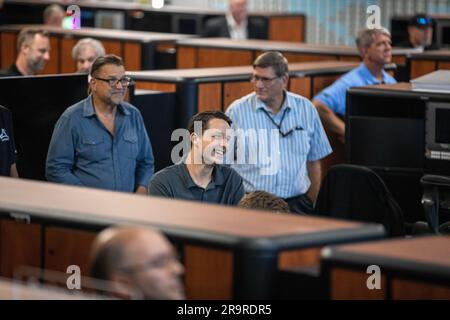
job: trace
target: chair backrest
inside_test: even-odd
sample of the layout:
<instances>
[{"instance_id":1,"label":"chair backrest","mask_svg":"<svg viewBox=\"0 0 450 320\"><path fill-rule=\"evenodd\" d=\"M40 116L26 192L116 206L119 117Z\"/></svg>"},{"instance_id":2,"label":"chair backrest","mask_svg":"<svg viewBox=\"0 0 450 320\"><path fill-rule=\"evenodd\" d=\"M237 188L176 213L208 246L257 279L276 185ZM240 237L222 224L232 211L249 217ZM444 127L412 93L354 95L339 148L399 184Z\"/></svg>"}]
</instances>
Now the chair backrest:
<instances>
[{"instance_id":1,"label":"chair backrest","mask_svg":"<svg viewBox=\"0 0 450 320\"><path fill-rule=\"evenodd\" d=\"M421 183L424 189L424 193L422 199L422 203L427 221L429 226L434 233L450 233L450 225L448 221L445 225L440 226L440 221L441 211L443 210L450 211L450 177L446 176L432 175L424 175L421 179Z\"/></svg>"},{"instance_id":2,"label":"chair backrest","mask_svg":"<svg viewBox=\"0 0 450 320\"><path fill-rule=\"evenodd\" d=\"M316 202L315 213L318 215L344 219L379 223L384 225L387 233L390 237L405 235L404 222L404 216L399 206L380 177L372 170L366 167L353 165L342 164L334 166L330 169L323 182Z\"/></svg>"}]
</instances>

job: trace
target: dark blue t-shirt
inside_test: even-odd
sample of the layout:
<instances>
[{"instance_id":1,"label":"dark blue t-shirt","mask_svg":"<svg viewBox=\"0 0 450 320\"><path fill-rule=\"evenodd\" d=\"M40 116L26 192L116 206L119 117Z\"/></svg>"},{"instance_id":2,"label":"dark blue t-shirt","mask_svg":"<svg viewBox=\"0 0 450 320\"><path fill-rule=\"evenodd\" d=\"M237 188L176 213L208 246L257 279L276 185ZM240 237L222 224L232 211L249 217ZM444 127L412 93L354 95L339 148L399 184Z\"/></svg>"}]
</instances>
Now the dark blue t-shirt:
<instances>
[{"instance_id":1,"label":"dark blue t-shirt","mask_svg":"<svg viewBox=\"0 0 450 320\"><path fill-rule=\"evenodd\" d=\"M15 148L13 135L12 122L12 116L9 110L1 106L0 107L0 176L10 176L11 165L16 162Z\"/></svg>"}]
</instances>

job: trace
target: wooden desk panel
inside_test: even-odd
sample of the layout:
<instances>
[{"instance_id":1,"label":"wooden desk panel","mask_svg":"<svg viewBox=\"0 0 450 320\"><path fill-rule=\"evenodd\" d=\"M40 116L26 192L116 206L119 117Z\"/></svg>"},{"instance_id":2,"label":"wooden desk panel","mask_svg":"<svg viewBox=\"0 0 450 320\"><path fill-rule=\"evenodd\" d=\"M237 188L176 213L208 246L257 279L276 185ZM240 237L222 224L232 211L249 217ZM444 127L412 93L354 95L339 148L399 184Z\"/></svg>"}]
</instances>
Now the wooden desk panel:
<instances>
[{"instance_id":1,"label":"wooden desk panel","mask_svg":"<svg viewBox=\"0 0 450 320\"><path fill-rule=\"evenodd\" d=\"M445 69L449 70L450 68L450 61L448 62L438 62L438 69Z\"/></svg>"},{"instance_id":2,"label":"wooden desk panel","mask_svg":"<svg viewBox=\"0 0 450 320\"><path fill-rule=\"evenodd\" d=\"M315 55L311 54L295 53L284 53L285 58L290 62L288 63L308 62L323 61L327 61L338 60L338 57L334 55ZM255 59L257 55L255 55Z\"/></svg>"},{"instance_id":3,"label":"wooden desk panel","mask_svg":"<svg viewBox=\"0 0 450 320\"><path fill-rule=\"evenodd\" d=\"M185 47L178 47L177 50L177 67L178 69L185 68L193 68L197 67L197 51L195 48Z\"/></svg>"},{"instance_id":4,"label":"wooden desk panel","mask_svg":"<svg viewBox=\"0 0 450 320\"><path fill-rule=\"evenodd\" d=\"M317 247L319 248L314 248L308 249L287 251L283 252L279 255L278 264L278 269L284 269L294 267L316 267L320 266L320 254L322 247Z\"/></svg>"},{"instance_id":5,"label":"wooden desk panel","mask_svg":"<svg viewBox=\"0 0 450 320\"><path fill-rule=\"evenodd\" d=\"M165 83L152 82L142 81L136 81L136 88L138 89L151 90L166 92L176 92L176 86L175 84Z\"/></svg>"},{"instance_id":6,"label":"wooden desk panel","mask_svg":"<svg viewBox=\"0 0 450 320\"><path fill-rule=\"evenodd\" d=\"M434 71L440 69L450 69L450 50L432 50L430 51L425 51L421 53L412 54L409 58L410 69L410 73L411 79L415 78Z\"/></svg>"},{"instance_id":7,"label":"wooden desk panel","mask_svg":"<svg viewBox=\"0 0 450 320\"><path fill-rule=\"evenodd\" d=\"M198 88L198 112L217 110L220 111L222 108L221 83L209 83L205 84L200 84Z\"/></svg>"},{"instance_id":8,"label":"wooden desk panel","mask_svg":"<svg viewBox=\"0 0 450 320\"><path fill-rule=\"evenodd\" d=\"M400 279L393 279L391 286L392 286L392 299L397 300L450 300L450 287L442 285L436 284L431 284L421 281L415 281Z\"/></svg>"},{"instance_id":9,"label":"wooden desk panel","mask_svg":"<svg viewBox=\"0 0 450 320\"><path fill-rule=\"evenodd\" d=\"M3 32L0 34L1 44L2 42L1 51L1 68L4 69L9 68L15 61L17 54L17 35L16 33L8 32Z\"/></svg>"},{"instance_id":10,"label":"wooden desk panel","mask_svg":"<svg viewBox=\"0 0 450 320\"><path fill-rule=\"evenodd\" d=\"M322 253L322 267L330 282L330 292L332 298L356 299L365 299L374 295L378 298L385 299L450 299L450 238L443 236L428 236L409 239L386 240L372 243L338 246L325 248ZM369 290L366 285L366 281L371 274L366 274L366 268L371 265L376 265L380 267L382 278L381 290Z\"/></svg>"},{"instance_id":11,"label":"wooden desk panel","mask_svg":"<svg viewBox=\"0 0 450 320\"><path fill-rule=\"evenodd\" d=\"M0 219L0 253L1 257L0 262L0 276L11 278L14 276L14 272L21 266L30 266L40 268L41 266L41 228L39 224L34 223L28 224L21 222L17 222L12 220Z\"/></svg>"},{"instance_id":12,"label":"wooden desk panel","mask_svg":"<svg viewBox=\"0 0 450 320\"><path fill-rule=\"evenodd\" d=\"M301 78L290 78L289 83L289 90L293 92L303 96L309 99L312 99L312 82L311 77L305 77Z\"/></svg>"},{"instance_id":13,"label":"wooden desk panel","mask_svg":"<svg viewBox=\"0 0 450 320\"><path fill-rule=\"evenodd\" d=\"M89 255L91 246L96 236L96 233L92 232L76 230L67 228L54 227L50 226L45 228L45 269L66 273L67 268L71 265L76 265L80 267L82 276L89 276Z\"/></svg>"},{"instance_id":14,"label":"wooden desk panel","mask_svg":"<svg viewBox=\"0 0 450 320\"><path fill-rule=\"evenodd\" d=\"M279 253L318 247L331 243L375 239L383 236L382 226L327 219L290 215L280 215L232 207L144 196L16 179L0 178L0 186L5 192L0 193L0 212L18 211L46 227L46 239L42 249L46 254L46 265L58 269L64 269L69 264L83 264L88 254L87 248L91 241L92 234L79 231L98 230L111 225L124 224L132 224L153 226L163 232L183 250L183 257L186 268L186 282L189 298L271 298L271 289L275 280ZM19 196L15 190L22 190Z\"/></svg>"},{"instance_id":15,"label":"wooden desk panel","mask_svg":"<svg viewBox=\"0 0 450 320\"><path fill-rule=\"evenodd\" d=\"M334 300L349 300L353 299L362 300L383 300L387 298L386 289L387 281L385 276L381 277L381 290L368 290L367 285L368 274L366 272L350 270L342 268L334 268L331 272L330 279L331 287L330 298Z\"/></svg>"},{"instance_id":16,"label":"wooden desk panel","mask_svg":"<svg viewBox=\"0 0 450 320\"><path fill-rule=\"evenodd\" d=\"M197 49L197 62L195 67L200 68L220 67L239 66L244 66L251 65L253 61L254 57L252 52L240 50L236 51L232 50L212 49L206 48Z\"/></svg>"},{"instance_id":17,"label":"wooden desk panel","mask_svg":"<svg viewBox=\"0 0 450 320\"><path fill-rule=\"evenodd\" d=\"M305 19L301 16L297 17L271 17L269 21L269 28L268 37L270 40L281 41L304 42L305 28ZM289 32L285 31L289 30Z\"/></svg>"},{"instance_id":18,"label":"wooden desk panel","mask_svg":"<svg viewBox=\"0 0 450 320\"><path fill-rule=\"evenodd\" d=\"M60 41L61 49L60 55L61 65L60 67L61 73L73 73L77 71L76 63L72 57L72 50L76 43L76 40L73 38L62 37Z\"/></svg>"},{"instance_id":19,"label":"wooden desk panel","mask_svg":"<svg viewBox=\"0 0 450 320\"><path fill-rule=\"evenodd\" d=\"M413 79L421 76L428 73L432 72L436 70L436 62L431 60L415 60L411 61L411 76L410 74L411 79Z\"/></svg>"},{"instance_id":20,"label":"wooden desk panel","mask_svg":"<svg viewBox=\"0 0 450 320\"><path fill-rule=\"evenodd\" d=\"M233 254L231 251L207 248L187 244L184 248L184 261L186 272L185 276L186 294L189 299L213 299L217 300L230 299L233 297L233 290L232 286L233 280ZM216 273L211 273L210 270L216 270Z\"/></svg>"},{"instance_id":21,"label":"wooden desk panel","mask_svg":"<svg viewBox=\"0 0 450 320\"><path fill-rule=\"evenodd\" d=\"M223 93L224 97L222 107L223 105L223 111L225 111L229 107L231 103L240 98L252 92L253 92L254 88L252 83L248 81L244 81L246 82L229 82L224 84Z\"/></svg>"},{"instance_id":22,"label":"wooden desk panel","mask_svg":"<svg viewBox=\"0 0 450 320\"><path fill-rule=\"evenodd\" d=\"M242 58L243 52L246 52L255 59L261 52L270 51L278 51L284 54L289 62L302 62L332 60L353 61L360 61L360 55L357 49L352 46L322 45L316 45L283 41L253 40L255 39L243 40L235 40L223 38L210 38L206 39L195 39L181 40L177 41L177 65L179 68L184 67L192 68L207 65L198 63L202 58L208 61L207 67L229 66L242 65L249 65L252 61L249 63L243 63ZM407 55L418 51L414 49L393 48L393 60L397 63L405 63ZM219 55L221 51L226 53L226 58L212 59L203 57L210 50L216 50L213 52ZM184 53L189 51L189 55ZM225 63L231 63L226 66ZM289 34L287 31L283 33Z\"/></svg>"},{"instance_id":23,"label":"wooden desk panel","mask_svg":"<svg viewBox=\"0 0 450 320\"><path fill-rule=\"evenodd\" d=\"M130 71L135 70L141 70L142 67L140 61L142 61L141 52L141 46L137 43L124 43L123 46L123 51L122 55L125 62L125 69Z\"/></svg>"},{"instance_id":24,"label":"wooden desk panel","mask_svg":"<svg viewBox=\"0 0 450 320\"><path fill-rule=\"evenodd\" d=\"M53 36L51 34L50 39L50 59L40 74L54 74L59 73L60 67L60 41L59 37Z\"/></svg>"}]
</instances>

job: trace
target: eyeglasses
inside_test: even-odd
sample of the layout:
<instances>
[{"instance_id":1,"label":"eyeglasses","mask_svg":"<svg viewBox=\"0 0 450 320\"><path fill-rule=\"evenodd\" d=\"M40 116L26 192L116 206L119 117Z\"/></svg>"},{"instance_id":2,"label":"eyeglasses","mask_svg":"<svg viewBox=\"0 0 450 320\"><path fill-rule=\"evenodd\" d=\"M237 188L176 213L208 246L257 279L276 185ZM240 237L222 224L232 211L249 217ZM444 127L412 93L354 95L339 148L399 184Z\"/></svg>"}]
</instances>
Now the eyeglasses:
<instances>
[{"instance_id":1,"label":"eyeglasses","mask_svg":"<svg viewBox=\"0 0 450 320\"><path fill-rule=\"evenodd\" d=\"M252 76L250 80L252 80L250 81L256 84L259 80L260 81L262 82L264 86L266 86L270 85L272 81L280 77L276 76L278 77L268 78L266 77Z\"/></svg>"},{"instance_id":2,"label":"eyeglasses","mask_svg":"<svg viewBox=\"0 0 450 320\"><path fill-rule=\"evenodd\" d=\"M164 268L174 263L178 263L179 260L178 255L174 254L165 254L141 264L137 265L131 265L118 268L125 272L139 272L144 271L147 269L157 269Z\"/></svg>"},{"instance_id":3,"label":"eyeglasses","mask_svg":"<svg viewBox=\"0 0 450 320\"><path fill-rule=\"evenodd\" d=\"M97 77L93 78L95 79L107 82L111 87L116 87L119 82L120 82L123 87L128 87L132 81L132 78L126 76L119 79L105 79Z\"/></svg>"}]
</instances>

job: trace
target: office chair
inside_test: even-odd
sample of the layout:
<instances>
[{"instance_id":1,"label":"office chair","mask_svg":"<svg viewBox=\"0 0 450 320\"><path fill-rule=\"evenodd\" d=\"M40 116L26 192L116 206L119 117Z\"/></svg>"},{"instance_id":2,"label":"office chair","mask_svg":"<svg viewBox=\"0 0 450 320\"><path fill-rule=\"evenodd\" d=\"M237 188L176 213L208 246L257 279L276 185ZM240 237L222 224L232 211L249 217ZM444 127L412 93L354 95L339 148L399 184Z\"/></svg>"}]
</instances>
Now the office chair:
<instances>
[{"instance_id":1,"label":"office chair","mask_svg":"<svg viewBox=\"0 0 450 320\"><path fill-rule=\"evenodd\" d=\"M315 211L317 215L350 220L379 223L384 226L389 237L401 236L405 235L404 216L399 206L380 177L372 170L366 167L354 165L341 164L332 167L324 179L316 202Z\"/></svg>"},{"instance_id":2,"label":"office chair","mask_svg":"<svg viewBox=\"0 0 450 320\"><path fill-rule=\"evenodd\" d=\"M437 234L441 233L450 234L450 220L443 224L439 225L440 216L444 210L450 210L450 177L446 176L432 175L424 175L421 179L421 183L424 189L424 193L422 199L422 204L429 227L433 232Z\"/></svg>"}]
</instances>

